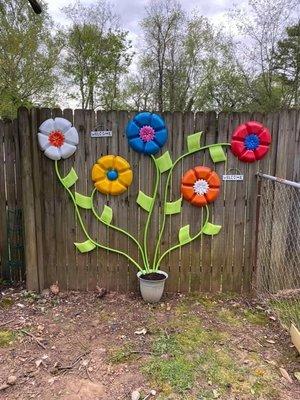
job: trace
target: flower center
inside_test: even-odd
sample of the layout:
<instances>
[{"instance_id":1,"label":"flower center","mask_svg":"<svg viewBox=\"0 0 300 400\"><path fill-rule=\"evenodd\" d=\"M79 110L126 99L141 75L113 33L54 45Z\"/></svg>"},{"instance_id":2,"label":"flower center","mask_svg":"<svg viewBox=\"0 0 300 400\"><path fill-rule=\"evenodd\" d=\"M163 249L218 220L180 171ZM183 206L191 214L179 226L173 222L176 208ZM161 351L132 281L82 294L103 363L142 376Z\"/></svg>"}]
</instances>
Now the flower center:
<instances>
[{"instance_id":1,"label":"flower center","mask_svg":"<svg viewBox=\"0 0 300 400\"><path fill-rule=\"evenodd\" d=\"M57 147L61 147L64 143L65 139L63 134L61 131L57 130L56 131L52 131L49 136L48 139L52 146Z\"/></svg>"},{"instance_id":2,"label":"flower center","mask_svg":"<svg viewBox=\"0 0 300 400\"><path fill-rule=\"evenodd\" d=\"M209 186L206 180L202 179L200 179L195 182L193 186L194 192L198 195L203 195L208 192L209 188Z\"/></svg>"},{"instance_id":3,"label":"flower center","mask_svg":"<svg viewBox=\"0 0 300 400\"><path fill-rule=\"evenodd\" d=\"M257 149L258 146L259 148L260 142L259 138L256 134L252 133L254 134L249 134L245 139L245 146L247 150L253 150Z\"/></svg>"},{"instance_id":4,"label":"flower center","mask_svg":"<svg viewBox=\"0 0 300 400\"><path fill-rule=\"evenodd\" d=\"M153 140L153 139L155 135L155 130L150 126L144 125L140 130L139 135L141 139L145 142L149 142L149 141Z\"/></svg>"},{"instance_id":5,"label":"flower center","mask_svg":"<svg viewBox=\"0 0 300 400\"><path fill-rule=\"evenodd\" d=\"M118 177L118 171L114 169L112 169L108 171L107 174L107 178L112 181L116 180Z\"/></svg>"}]
</instances>

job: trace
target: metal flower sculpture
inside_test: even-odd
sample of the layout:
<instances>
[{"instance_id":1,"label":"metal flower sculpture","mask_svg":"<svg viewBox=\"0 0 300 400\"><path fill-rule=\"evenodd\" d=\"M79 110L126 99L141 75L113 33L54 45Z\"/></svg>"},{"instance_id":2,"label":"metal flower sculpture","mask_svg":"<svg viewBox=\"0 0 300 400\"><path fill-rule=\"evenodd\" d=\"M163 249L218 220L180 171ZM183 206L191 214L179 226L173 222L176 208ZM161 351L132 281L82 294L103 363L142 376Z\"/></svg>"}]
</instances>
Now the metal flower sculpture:
<instances>
[{"instance_id":1,"label":"metal flower sculpture","mask_svg":"<svg viewBox=\"0 0 300 400\"><path fill-rule=\"evenodd\" d=\"M238 157L242 161L249 163L251 163L261 159L267 154L271 140L271 136L269 130L260 123L255 121L250 121L246 123L237 127L232 136L231 149L234 155Z\"/></svg>"},{"instance_id":2,"label":"metal flower sculpture","mask_svg":"<svg viewBox=\"0 0 300 400\"><path fill-rule=\"evenodd\" d=\"M221 190L221 181L217 173L207 166L195 166L185 172L179 185L181 195L177 200L170 202L168 198L173 170L183 159L201 151L208 150L211 158L214 163L224 162L227 158L223 148L231 145L232 150L242 161L251 162L261 159L267 152L271 139L268 129L259 123L252 121L242 125L235 130L231 143L219 143L202 146L201 141L202 132L193 133L187 137L187 150L174 161L168 151L157 157L153 157L166 143L168 136L167 128L162 117L154 113L144 112L138 114L128 123L126 131L129 145L136 151L150 156L155 168L155 181L153 192L149 194L139 191L136 202L147 214L142 243L126 230L119 227L113 223L113 209L105 204L100 215L94 207L94 197L98 191L105 196L123 195L133 181L133 174L130 164L122 157L118 155L107 155L99 158L92 168L91 177L95 187L90 195L86 196L71 190L78 179L76 172L72 167L67 175L63 177L59 170L58 163L61 158L67 158L75 152L78 141L78 133L68 120L61 118L49 119L40 126L38 136L40 146L45 155L55 161L55 168L58 179L68 193L74 205L79 223L86 237L86 241L74 244L80 252L89 252L97 247L123 255L144 274L158 271L163 260L170 252L199 238L201 234L210 235L217 235L222 227L210 221L209 204L217 200ZM203 207L205 211L202 225L197 233L191 236L189 224L178 228L178 240L169 248L162 252L161 243L165 229L167 216L180 213L182 208L182 199L197 207ZM88 229L81 215L80 208L91 211L97 220L115 231L125 235L136 244L140 255L139 260L134 259L131 254L98 242L88 233ZM165 184L163 188L160 226L156 239L148 236L149 226L153 213L154 205L157 200L161 179L163 173L167 174ZM147 243L154 243L154 254L151 259Z\"/></svg>"}]
</instances>

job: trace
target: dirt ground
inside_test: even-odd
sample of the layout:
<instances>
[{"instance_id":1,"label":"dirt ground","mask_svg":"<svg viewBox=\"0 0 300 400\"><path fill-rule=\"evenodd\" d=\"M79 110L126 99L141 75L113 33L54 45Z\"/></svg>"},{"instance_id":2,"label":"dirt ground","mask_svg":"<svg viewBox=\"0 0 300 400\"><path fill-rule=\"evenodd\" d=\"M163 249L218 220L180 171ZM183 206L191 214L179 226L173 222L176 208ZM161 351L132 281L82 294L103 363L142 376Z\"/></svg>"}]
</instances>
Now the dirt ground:
<instances>
[{"instance_id":1,"label":"dirt ground","mask_svg":"<svg viewBox=\"0 0 300 400\"><path fill-rule=\"evenodd\" d=\"M296 378L300 367L297 353L290 343L288 335L280 327L274 316L253 301L232 296L211 297L202 295L165 297L159 305L146 305L137 294L122 295L110 292L101 298L98 293L59 293L55 295L46 290L40 296L18 289L3 289L0 300L0 399L88 400L129 399L183 399L189 400L228 399L300 399L300 385Z\"/></svg>"}]
</instances>

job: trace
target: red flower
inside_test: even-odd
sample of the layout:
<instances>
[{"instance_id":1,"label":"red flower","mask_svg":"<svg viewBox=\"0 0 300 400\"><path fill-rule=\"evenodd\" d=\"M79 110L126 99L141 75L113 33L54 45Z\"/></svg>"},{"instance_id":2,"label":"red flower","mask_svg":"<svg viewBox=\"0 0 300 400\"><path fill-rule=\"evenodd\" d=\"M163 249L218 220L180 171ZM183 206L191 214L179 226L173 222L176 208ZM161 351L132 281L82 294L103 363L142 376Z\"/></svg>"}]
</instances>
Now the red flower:
<instances>
[{"instance_id":1,"label":"red flower","mask_svg":"<svg viewBox=\"0 0 300 400\"><path fill-rule=\"evenodd\" d=\"M250 163L254 162L263 158L269 150L269 146L271 142L271 136L269 130L260 123L255 121L250 121L246 123L238 126L235 130L232 137L231 145L231 149L234 155L238 157L242 161Z\"/></svg>"}]
</instances>

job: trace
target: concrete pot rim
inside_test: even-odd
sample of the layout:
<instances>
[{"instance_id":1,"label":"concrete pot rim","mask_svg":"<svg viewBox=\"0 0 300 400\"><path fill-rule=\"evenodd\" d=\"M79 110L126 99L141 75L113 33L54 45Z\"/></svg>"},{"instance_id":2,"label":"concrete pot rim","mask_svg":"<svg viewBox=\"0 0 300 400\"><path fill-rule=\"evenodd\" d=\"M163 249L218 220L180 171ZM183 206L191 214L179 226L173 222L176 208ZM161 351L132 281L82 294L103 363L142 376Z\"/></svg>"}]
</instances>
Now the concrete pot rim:
<instances>
[{"instance_id":1,"label":"concrete pot rim","mask_svg":"<svg viewBox=\"0 0 300 400\"><path fill-rule=\"evenodd\" d=\"M139 271L137 274L138 279L144 282L151 282L155 283L156 281L157 283L164 282L168 277L168 273L164 271L160 270L152 271L153 272L155 272L165 276L165 278L160 280L155 280L143 279L141 276L146 274L142 271Z\"/></svg>"}]
</instances>

